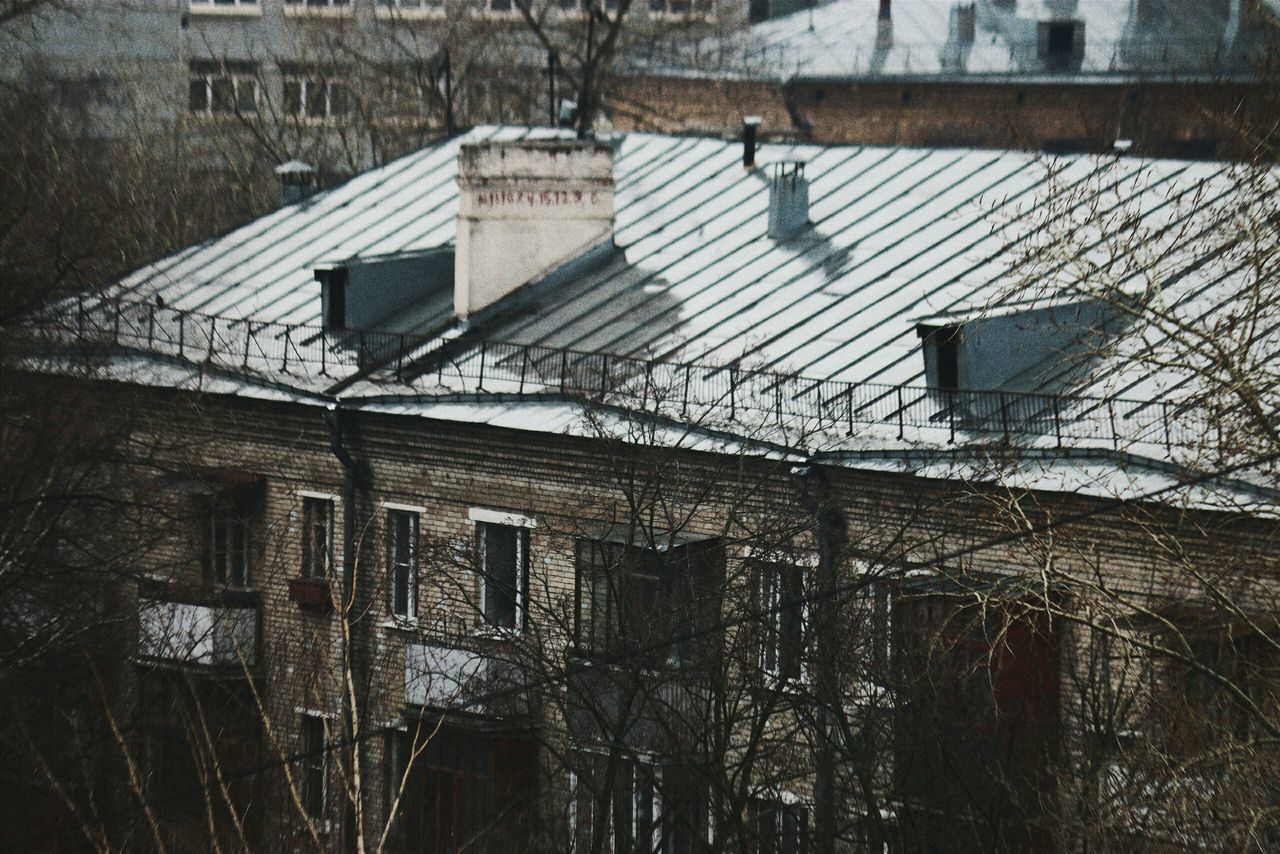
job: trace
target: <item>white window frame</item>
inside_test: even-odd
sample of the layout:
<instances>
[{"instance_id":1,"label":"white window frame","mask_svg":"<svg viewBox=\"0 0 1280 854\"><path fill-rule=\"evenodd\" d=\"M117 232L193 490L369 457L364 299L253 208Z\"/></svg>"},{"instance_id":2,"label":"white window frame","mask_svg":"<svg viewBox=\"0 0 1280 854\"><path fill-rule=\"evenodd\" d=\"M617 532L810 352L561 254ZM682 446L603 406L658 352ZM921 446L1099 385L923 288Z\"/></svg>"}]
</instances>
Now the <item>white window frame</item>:
<instances>
[{"instance_id":1,"label":"white window frame","mask_svg":"<svg viewBox=\"0 0 1280 854\"><path fill-rule=\"evenodd\" d=\"M420 548L422 519L425 513L425 508L421 506L394 502L382 502L381 507L386 514L388 539L387 548L387 556L388 606L392 621L401 624L416 624L419 616L418 605L418 597L421 569ZM396 513L410 514L412 520L411 527L409 590L407 592L407 613L403 614L397 613L395 605L396 585L396 567L392 561L389 539L392 533L391 520Z\"/></svg>"},{"instance_id":2,"label":"white window frame","mask_svg":"<svg viewBox=\"0 0 1280 854\"><path fill-rule=\"evenodd\" d=\"M191 62L188 67L188 97L187 114L192 116L213 117L258 114L262 96L260 81L255 63L247 63L254 68L244 68L246 63L221 63L217 60L198 59ZM221 79L230 80L232 87L232 109L215 109L214 82ZM201 109L191 108L189 97L190 86L198 79L203 82L205 90L205 106ZM251 85L253 92L253 108L251 112L240 109L240 88L246 84Z\"/></svg>"},{"instance_id":3,"label":"white window frame","mask_svg":"<svg viewBox=\"0 0 1280 854\"><path fill-rule=\"evenodd\" d=\"M772 636L763 635L760 650L760 664L762 672L779 681L807 684L809 680L809 663L805 654L808 650L808 634L811 623L811 594L815 571L807 565L791 560L781 561L765 561L759 564L759 581L757 592L761 597L767 597L767 601L757 601L761 616L761 629L766 628L764 620L769 620L768 627ZM781 666L783 654L782 632L780 623L783 613L779 608L781 604L782 584L771 585L766 591L764 572L776 573L789 572L798 573L800 577L799 628L798 672L792 676L783 675ZM769 648L767 644L770 639L774 644L775 665L771 668L767 663Z\"/></svg>"},{"instance_id":4,"label":"white window frame","mask_svg":"<svg viewBox=\"0 0 1280 854\"><path fill-rule=\"evenodd\" d=\"M337 517L338 496L330 493L307 490L298 490L297 495L301 529L303 557L302 566L299 567L300 577L327 580L332 577L335 565L334 549L335 543L335 521ZM306 509L308 501L323 502L327 504L328 517L326 521L327 541L325 550L326 562L320 575L304 575L308 558L305 552L309 534L307 529L309 524Z\"/></svg>"},{"instance_id":5,"label":"white window frame","mask_svg":"<svg viewBox=\"0 0 1280 854\"><path fill-rule=\"evenodd\" d=\"M306 802L308 793L306 786L311 769L308 764L312 757L303 756L300 763L302 773L299 788L299 799L308 818L316 821L327 822L329 811L329 751L325 749L320 751L320 811L318 815L311 813ZM299 714L301 741L305 742L306 721L319 721L321 736L321 747L327 747L328 737L326 733L329 723L336 717L331 714L309 710L302 710Z\"/></svg>"},{"instance_id":6,"label":"white window frame","mask_svg":"<svg viewBox=\"0 0 1280 854\"><path fill-rule=\"evenodd\" d=\"M526 598L529 585L530 566L531 530L537 526L536 520L530 517L503 511L472 507L468 511L468 522L477 528L477 549L480 625L479 632L519 633L524 631L526 624L527 603ZM487 609L487 556L485 550L485 540L480 525L492 525L522 529L516 540L517 577L514 627L494 626L488 622Z\"/></svg>"},{"instance_id":7,"label":"white window frame","mask_svg":"<svg viewBox=\"0 0 1280 854\"><path fill-rule=\"evenodd\" d=\"M355 0L285 0L284 7L285 14L290 16L299 15L313 15L327 17L343 17L352 16Z\"/></svg>"},{"instance_id":8,"label":"white window frame","mask_svg":"<svg viewBox=\"0 0 1280 854\"><path fill-rule=\"evenodd\" d=\"M375 7L375 18L442 18L446 16L445 0L376 0Z\"/></svg>"},{"instance_id":9,"label":"white window frame","mask_svg":"<svg viewBox=\"0 0 1280 854\"><path fill-rule=\"evenodd\" d=\"M213 0L189 0L188 9L190 13L198 15L262 15L262 3L257 0L224 0L220 3Z\"/></svg>"},{"instance_id":10,"label":"white window frame","mask_svg":"<svg viewBox=\"0 0 1280 854\"><path fill-rule=\"evenodd\" d=\"M283 76L282 86L284 115L288 118L304 122L320 122L333 121L344 115L351 108L350 99L352 91L346 79L349 75L334 69L325 69L300 67L289 70ZM314 85L324 88L324 111L312 114L308 109L309 93ZM333 93L336 86L347 88L348 102L341 113L334 112ZM288 104L288 88L291 84L298 86L298 112L291 111Z\"/></svg>"},{"instance_id":11,"label":"white window frame","mask_svg":"<svg viewBox=\"0 0 1280 854\"><path fill-rule=\"evenodd\" d=\"M650 754L637 753L634 759L624 755L619 758L631 765L630 795L632 803L631 816L631 837L633 845L639 841L635 838L639 828L640 787L636 783L642 768L648 770L653 781L650 851L660 851L663 838L664 805L662 800L663 766ZM571 854L577 854L578 810L580 776L574 768L569 768L570 793L569 816L569 838ZM610 798L610 807L607 812L608 827L605 834L604 853L613 854L616 840L612 802ZM571 753L608 757L608 751L595 745L572 745Z\"/></svg>"}]
</instances>

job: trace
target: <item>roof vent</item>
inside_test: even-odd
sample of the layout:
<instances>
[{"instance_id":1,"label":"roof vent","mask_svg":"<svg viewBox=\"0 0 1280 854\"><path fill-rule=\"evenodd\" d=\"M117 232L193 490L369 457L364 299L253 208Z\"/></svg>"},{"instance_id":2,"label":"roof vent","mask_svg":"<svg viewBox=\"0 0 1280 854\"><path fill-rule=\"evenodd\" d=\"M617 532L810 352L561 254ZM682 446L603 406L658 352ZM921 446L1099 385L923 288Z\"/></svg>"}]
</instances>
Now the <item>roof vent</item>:
<instances>
[{"instance_id":1,"label":"roof vent","mask_svg":"<svg viewBox=\"0 0 1280 854\"><path fill-rule=\"evenodd\" d=\"M293 204L310 196L316 190L316 170L308 164L299 160L292 160L277 166L274 170L280 181L281 187L281 205Z\"/></svg>"},{"instance_id":2,"label":"roof vent","mask_svg":"<svg viewBox=\"0 0 1280 854\"><path fill-rule=\"evenodd\" d=\"M755 161L758 129L762 122L761 116L744 116L742 129L743 163L744 168L751 169L755 167Z\"/></svg>"},{"instance_id":3,"label":"roof vent","mask_svg":"<svg viewBox=\"0 0 1280 854\"><path fill-rule=\"evenodd\" d=\"M972 2L967 3L960 3L952 7L953 32L957 41L963 44L973 44L976 37L976 5Z\"/></svg>"},{"instance_id":4,"label":"roof vent","mask_svg":"<svg viewBox=\"0 0 1280 854\"><path fill-rule=\"evenodd\" d=\"M769 189L768 236L776 240L785 240L793 236L807 226L809 209L809 191L808 182L804 177L804 163L796 161L784 161L774 164Z\"/></svg>"}]
</instances>

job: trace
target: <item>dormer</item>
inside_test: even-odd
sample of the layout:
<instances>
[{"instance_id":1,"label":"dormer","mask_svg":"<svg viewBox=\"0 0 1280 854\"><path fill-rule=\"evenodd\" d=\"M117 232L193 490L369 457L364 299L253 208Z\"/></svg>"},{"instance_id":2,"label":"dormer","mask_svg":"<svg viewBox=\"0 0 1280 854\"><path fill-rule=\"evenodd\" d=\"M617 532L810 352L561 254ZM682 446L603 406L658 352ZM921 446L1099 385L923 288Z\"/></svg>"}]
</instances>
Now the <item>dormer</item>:
<instances>
[{"instance_id":1,"label":"dormer","mask_svg":"<svg viewBox=\"0 0 1280 854\"><path fill-rule=\"evenodd\" d=\"M1059 391L1075 382L1117 327L1115 313L1099 301L1080 301L1061 304L1017 304L969 313L954 313L921 319L916 328L922 347L926 385L941 390Z\"/></svg>"}]
</instances>

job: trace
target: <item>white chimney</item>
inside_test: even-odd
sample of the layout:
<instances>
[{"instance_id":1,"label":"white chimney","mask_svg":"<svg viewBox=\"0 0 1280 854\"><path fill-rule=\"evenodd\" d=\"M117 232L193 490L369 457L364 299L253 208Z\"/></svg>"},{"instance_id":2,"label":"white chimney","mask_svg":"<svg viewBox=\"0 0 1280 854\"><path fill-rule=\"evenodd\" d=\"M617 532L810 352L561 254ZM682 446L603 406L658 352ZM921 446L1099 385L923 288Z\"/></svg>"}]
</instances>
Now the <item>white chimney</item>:
<instances>
[{"instance_id":1,"label":"white chimney","mask_svg":"<svg viewBox=\"0 0 1280 854\"><path fill-rule=\"evenodd\" d=\"M614 221L613 147L596 141L540 141L474 143L463 145L459 153L458 172L460 199L455 267L454 313L464 318L490 305L524 285L605 240L611 239Z\"/></svg>"}]
</instances>

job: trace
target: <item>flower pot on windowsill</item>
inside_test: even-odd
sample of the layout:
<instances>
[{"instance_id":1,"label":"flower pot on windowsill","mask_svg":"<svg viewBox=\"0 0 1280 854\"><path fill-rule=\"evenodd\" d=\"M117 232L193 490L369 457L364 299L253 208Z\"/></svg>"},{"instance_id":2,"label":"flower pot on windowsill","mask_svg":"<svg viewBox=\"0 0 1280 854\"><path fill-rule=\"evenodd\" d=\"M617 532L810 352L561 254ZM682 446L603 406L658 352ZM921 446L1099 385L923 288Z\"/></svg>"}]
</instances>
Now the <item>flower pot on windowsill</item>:
<instances>
[{"instance_id":1,"label":"flower pot on windowsill","mask_svg":"<svg viewBox=\"0 0 1280 854\"><path fill-rule=\"evenodd\" d=\"M304 578L289 580L289 598L298 604L300 608L322 612L327 611L331 608L330 587L329 582L322 579Z\"/></svg>"}]
</instances>

